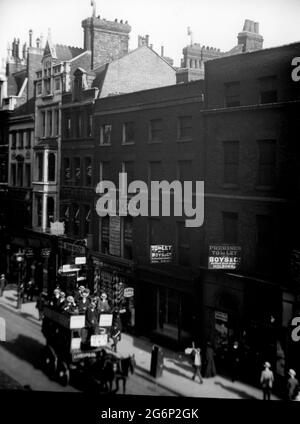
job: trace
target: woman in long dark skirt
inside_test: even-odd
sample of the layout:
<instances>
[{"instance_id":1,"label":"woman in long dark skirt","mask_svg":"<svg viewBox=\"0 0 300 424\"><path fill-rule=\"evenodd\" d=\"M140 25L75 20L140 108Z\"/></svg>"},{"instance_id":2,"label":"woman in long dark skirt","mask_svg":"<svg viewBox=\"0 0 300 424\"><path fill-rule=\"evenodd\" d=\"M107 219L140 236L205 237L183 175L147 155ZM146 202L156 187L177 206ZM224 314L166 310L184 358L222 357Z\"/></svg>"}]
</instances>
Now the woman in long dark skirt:
<instances>
[{"instance_id":1,"label":"woman in long dark skirt","mask_svg":"<svg viewBox=\"0 0 300 424\"><path fill-rule=\"evenodd\" d=\"M205 354L205 364L204 377L207 378L214 377L216 374L216 368L214 359L215 355L215 354L214 350L210 342L207 342L207 344Z\"/></svg>"}]
</instances>

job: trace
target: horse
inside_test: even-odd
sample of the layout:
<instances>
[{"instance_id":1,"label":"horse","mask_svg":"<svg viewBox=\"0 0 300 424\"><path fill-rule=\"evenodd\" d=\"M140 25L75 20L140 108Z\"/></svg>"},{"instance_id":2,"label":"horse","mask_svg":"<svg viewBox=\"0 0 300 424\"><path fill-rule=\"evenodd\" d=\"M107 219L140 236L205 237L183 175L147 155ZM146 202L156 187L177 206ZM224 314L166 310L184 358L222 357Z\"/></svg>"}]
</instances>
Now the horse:
<instances>
[{"instance_id":1,"label":"horse","mask_svg":"<svg viewBox=\"0 0 300 424\"><path fill-rule=\"evenodd\" d=\"M117 365L116 367L116 362L110 355L109 356L103 348L99 354L98 358L92 365L90 371L90 376L92 380L96 385L101 390L108 392L112 392L112 389L116 371Z\"/></svg>"},{"instance_id":2,"label":"horse","mask_svg":"<svg viewBox=\"0 0 300 424\"><path fill-rule=\"evenodd\" d=\"M123 395L126 391L126 384L129 373L133 374L135 370L135 366L136 364L134 355L130 355L124 358L118 358L112 355L107 354L104 349L100 353L99 357L92 367L92 379L94 383L104 391L111 393L113 390L113 384L115 381L115 392L119 391L119 383L121 379L123 388Z\"/></svg>"},{"instance_id":3,"label":"horse","mask_svg":"<svg viewBox=\"0 0 300 424\"><path fill-rule=\"evenodd\" d=\"M136 363L134 354L125 358L121 358L117 360L117 366L115 374L115 378L114 378L116 386L116 392L118 392L119 388L119 384L120 380L122 381L123 385L123 394L127 393L126 392L126 385L127 379L129 375L129 371L133 374L135 370Z\"/></svg>"}]
</instances>

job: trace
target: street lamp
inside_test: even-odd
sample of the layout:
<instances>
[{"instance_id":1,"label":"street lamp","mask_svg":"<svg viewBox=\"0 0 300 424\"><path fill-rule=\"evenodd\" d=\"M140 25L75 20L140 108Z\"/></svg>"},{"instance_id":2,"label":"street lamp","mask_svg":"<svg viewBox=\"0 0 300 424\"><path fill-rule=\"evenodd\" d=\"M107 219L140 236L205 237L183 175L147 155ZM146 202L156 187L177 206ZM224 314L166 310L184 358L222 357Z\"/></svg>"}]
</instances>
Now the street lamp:
<instances>
[{"instance_id":1,"label":"street lamp","mask_svg":"<svg viewBox=\"0 0 300 424\"><path fill-rule=\"evenodd\" d=\"M22 265L24 261L24 254L19 248L19 252L16 255L16 260L18 264L19 270L18 291L17 289L17 309L20 309L21 307L21 292L22 274Z\"/></svg>"}]
</instances>

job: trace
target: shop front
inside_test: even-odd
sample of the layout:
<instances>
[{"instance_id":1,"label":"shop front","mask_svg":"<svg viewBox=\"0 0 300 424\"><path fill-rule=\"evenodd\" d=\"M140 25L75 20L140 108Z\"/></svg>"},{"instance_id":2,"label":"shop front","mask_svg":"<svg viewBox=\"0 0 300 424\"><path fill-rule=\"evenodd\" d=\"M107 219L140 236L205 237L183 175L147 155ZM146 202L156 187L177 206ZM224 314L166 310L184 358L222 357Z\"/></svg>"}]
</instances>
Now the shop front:
<instances>
[{"instance_id":1,"label":"shop front","mask_svg":"<svg viewBox=\"0 0 300 424\"><path fill-rule=\"evenodd\" d=\"M202 320L202 331L205 340L209 340L213 345L216 352L219 372L229 372L232 367L232 358L234 353L239 356L241 377L256 382L263 363L267 361L271 363L273 369L282 373L283 342L282 335L282 294L279 286L270 282L231 273L210 271L204 271L202 275L203 299ZM237 341L239 350L233 353L234 345Z\"/></svg>"},{"instance_id":2,"label":"shop front","mask_svg":"<svg viewBox=\"0 0 300 424\"><path fill-rule=\"evenodd\" d=\"M56 272L57 248L55 237L45 234L38 233L31 230L25 230L23 236L12 236L6 246L7 256L7 273L9 276L9 283L16 283L21 279L26 284L30 279L34 282L37 292L48 289L52 281L55 281ZM24 260L23 260L21 269L15 266L15 258L17 253L22 253Z\"/></svg>"},{"instance_id":3,"label":"shop front","mask_svg":"<svg viewBox=\"0 0 300 424\"><path fill-rule=\"evenodd\" d=\"M90 276L89 277L93 282L93 292L99 296L104 292L108 297L108 301L112 309L119 314L121 321L123 331L129 332L133 332L135 327L135 295L136 291L135 280L135 274L132 262L121 258L104 255L100 253L92 252L88 259Z\"/></svg>"},{"instance_id":4,"label":"shop front","mask_svg":"<svg viewBox=\"0 0 300 424\"><path fill-rule=\"evenodd\" d=\"M80 282L91 289L91 284L88 278L88 265L87 261L88 251L84 239L73 239L65 237L58 237L58 269L59 279L66 277L73 277L75 274L75 281ZM69 265L74 266L76 265L76 273L70 272L63 268Z\"/></svg>"},{"instance_id":5,"label":"shop front","mask_svg":"<svg viewBox=\"0 0 300 424\"><path fill-rule=\"evenodd\" d=\"M154 270L143 268L139 268L138 272L137 303L138 305L136 313L137 319L137 326L139 333L151 338L161 344L171 345L176 348L189 346L194 339L198 341L196 305L199 299L195 295L195 282L193 278L181 278Z\"/></svg>"}]
</instances>

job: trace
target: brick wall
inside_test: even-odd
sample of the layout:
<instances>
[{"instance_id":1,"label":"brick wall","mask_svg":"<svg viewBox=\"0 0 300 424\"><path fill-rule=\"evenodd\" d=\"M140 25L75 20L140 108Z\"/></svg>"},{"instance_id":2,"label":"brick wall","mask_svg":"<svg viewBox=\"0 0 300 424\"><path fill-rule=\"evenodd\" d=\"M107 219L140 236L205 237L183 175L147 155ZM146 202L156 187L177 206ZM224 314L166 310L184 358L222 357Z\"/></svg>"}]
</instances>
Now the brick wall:
<instances>
[{"instance_id":1,"label":"brick wall","mask_svg":"<svg viewBox=\"0 0 300 424\"><path fill-rule=\"evenodd\" d=\"M172 85L176 83L176 77L175 70L168 64L164 61L148 47L144 46L134 51L115 62L110 63L107 71L101 93L101 97L105 97L112 93L123 93L148 89L160 86Z\"/></svg>"}]
</instances>

